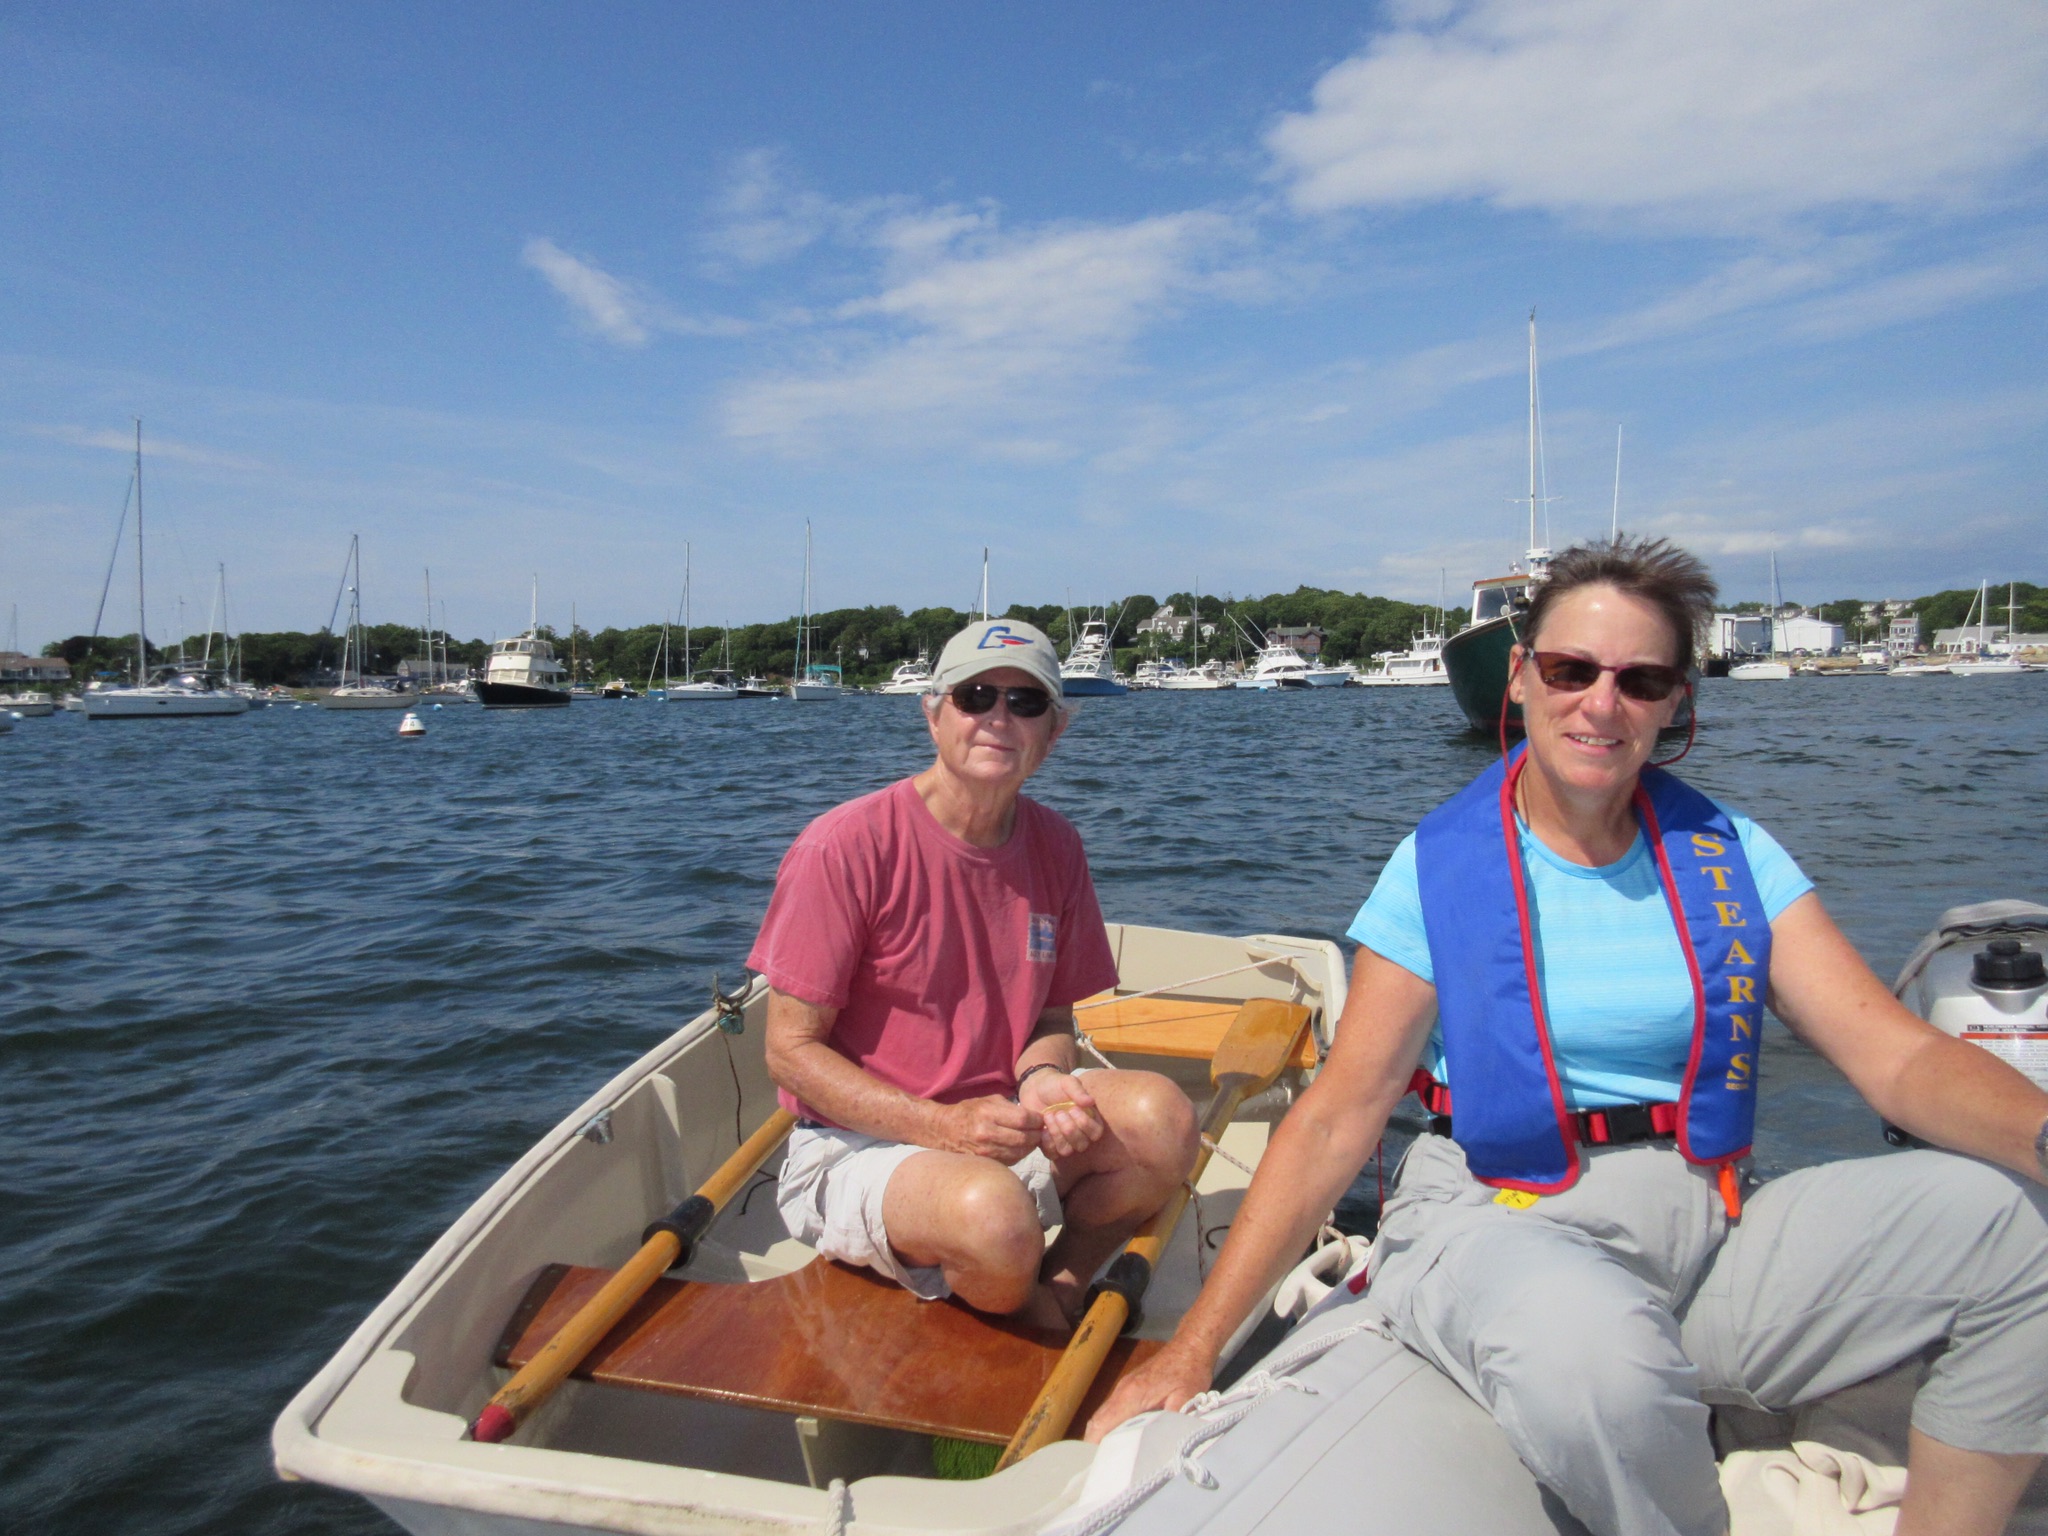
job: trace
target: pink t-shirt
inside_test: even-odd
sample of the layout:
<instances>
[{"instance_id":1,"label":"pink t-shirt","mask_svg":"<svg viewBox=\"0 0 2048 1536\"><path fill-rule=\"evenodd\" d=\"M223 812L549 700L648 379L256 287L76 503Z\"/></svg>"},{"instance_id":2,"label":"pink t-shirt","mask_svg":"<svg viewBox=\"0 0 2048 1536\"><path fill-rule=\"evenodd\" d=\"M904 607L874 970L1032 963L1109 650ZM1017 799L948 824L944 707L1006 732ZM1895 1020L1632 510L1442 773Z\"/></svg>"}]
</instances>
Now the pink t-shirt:
<instances>
[{"instance_id":1,"label":"pink t-shirt","mask_svg":"<svg viewBox=\"0 0 2048 1536\"><path fill-rule=\"evenodd\" d=\"M1079 836L1060 815L1020 795L1012 835L1001 848L979 849L941 828L909 779L836 808L813 821L788 850L749 965L783 993L815 1006L839 1010L829 1044L878 1079L922 1099L950 1103L1015 1089L1014 1066L1043 1009L1069 1004L1115 985L1118 976ZM809 1119L831 1122L784 1091L782 1105Z\"/></svg>"}]
</instances>

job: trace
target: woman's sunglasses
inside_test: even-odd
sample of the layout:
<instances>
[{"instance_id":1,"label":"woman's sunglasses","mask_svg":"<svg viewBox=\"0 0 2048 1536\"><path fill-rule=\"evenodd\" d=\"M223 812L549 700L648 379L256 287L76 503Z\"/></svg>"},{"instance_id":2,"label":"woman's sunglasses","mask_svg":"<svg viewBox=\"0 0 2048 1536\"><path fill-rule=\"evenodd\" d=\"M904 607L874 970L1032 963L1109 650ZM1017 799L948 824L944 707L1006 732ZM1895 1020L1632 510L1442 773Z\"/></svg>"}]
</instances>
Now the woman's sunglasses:
<instances>
[{"instance_id":1,"label":"woman's sunglasses","mask_svg":"<svg viewBox=\"0 0 2048 1536\"><path fill-rule=\"evenodd\" d=\"M1577 693L1593 687L1602 672L1614 672L1618 690L1625 696L1638 702L1660 702L1688 683L1686 673L1679 668L1657 664L1605 665L1567 653L1535 651L1528 654L1546 688L1560 693Z\"/></svg>"},{"instance_id":2,"label":"woman's sunglasses","mask_svg":"<svg viewBox=\"0 0 2048 1536\"><path fill-rule=\"evenodd\" d=\"M999 696L1005 700L1010 714L1019 718L1036 718L1045 714L1052 705L1051 695L1045 689L1029 686L999 687L985 683L967 682L957 686L949 693L954 705L961 713L971 716L983 715L993 709Z\"/></svg>"}]
</instances>

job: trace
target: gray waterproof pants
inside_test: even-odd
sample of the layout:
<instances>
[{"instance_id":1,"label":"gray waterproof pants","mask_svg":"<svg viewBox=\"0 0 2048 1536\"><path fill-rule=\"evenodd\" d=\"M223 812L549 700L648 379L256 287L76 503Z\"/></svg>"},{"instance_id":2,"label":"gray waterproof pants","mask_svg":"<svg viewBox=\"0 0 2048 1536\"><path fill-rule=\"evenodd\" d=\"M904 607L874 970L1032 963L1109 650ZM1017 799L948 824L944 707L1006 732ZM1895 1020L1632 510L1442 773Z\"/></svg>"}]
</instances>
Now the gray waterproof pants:
<instances>
[{"instance_id":1,"label":"gray waterproof pants","mask_svg":"<svg viewBox=\"0 0 2048 1536\"><path fill-rule=\"evenodd\" d=\"M1399 1336L1492 1413L1527 1466L1597 1536L1721 1536L1728 1526L1707 1425L1709 1402L1785 1411L1938 1349L1913 1406L1914 1427L1954 1447L2009 1453L2048 1452L2048 1190L1986 1163L1925 1150L1804 1169L1750 1191L1740 1222L1729 1224L1712 1176L1665 1146L1594 1149L1575 1187L1518 1210L1471 1176L1455 1143L1423 1136L1406 1157L1373 1253L1371 1294Z\"/></svg>"}]
</instances>

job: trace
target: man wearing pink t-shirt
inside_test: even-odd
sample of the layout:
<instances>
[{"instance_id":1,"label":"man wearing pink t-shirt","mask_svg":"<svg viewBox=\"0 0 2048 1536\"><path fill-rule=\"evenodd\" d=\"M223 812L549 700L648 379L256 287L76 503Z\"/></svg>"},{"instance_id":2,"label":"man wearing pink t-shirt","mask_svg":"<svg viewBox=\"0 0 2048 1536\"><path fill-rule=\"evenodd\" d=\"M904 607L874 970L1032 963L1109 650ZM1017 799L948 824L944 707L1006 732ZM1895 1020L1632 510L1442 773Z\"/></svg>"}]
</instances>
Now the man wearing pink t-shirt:
<instances>
[{"instance_id":1,"label":"man wearing pink t-shirt","mask_svg":"<svg viewBox=\"0 0 2048 1536\"><path fill-rule=\"evenodd\" d=\"M777 1200L792 1233L828 1256L876 1269L928 1299L954 1294L977 1309L1068 1327L1096 1270L1186 1176L1196 1147L1193 1108L1169 1079L1139 1070L1078 1074L1072 1003L1116 984L1117 973L1078 834L1062 817L1020 794L1067 723L1056 652L1044 634L1019 620L980 621L948 641L923 704L937 754L926 771L818 817L788 850L750 965L770 982L766 1059L784 1104L801 1118L786 1151ZM1048 1253L1043 1233L1063 1229Z\"/></svg>"}]
</instances>

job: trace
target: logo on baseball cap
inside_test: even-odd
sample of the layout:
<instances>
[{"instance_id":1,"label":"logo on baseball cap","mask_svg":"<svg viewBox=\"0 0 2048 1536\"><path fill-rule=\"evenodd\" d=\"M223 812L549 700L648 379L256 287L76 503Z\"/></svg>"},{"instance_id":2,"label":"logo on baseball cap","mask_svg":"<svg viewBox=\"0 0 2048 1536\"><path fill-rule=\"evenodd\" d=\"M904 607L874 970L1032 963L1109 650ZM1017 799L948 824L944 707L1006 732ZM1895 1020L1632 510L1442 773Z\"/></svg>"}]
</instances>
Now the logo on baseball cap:
<instances>
[{"instance_id":1,"label":"logo on baseball cap","mask_svg":"<svg viewBox=\"0 0 2048 1536\"><path fill-rule=\"evenodd\" d=\"M1029 674L1056 699L1064 698L1058 655L1050 639L1036 627L1019 619L978 620L953 636L944 647L933 670L930 691L943 694L981 674L1001 668L1013 668Z\"/></svg>"}]
</instances>

